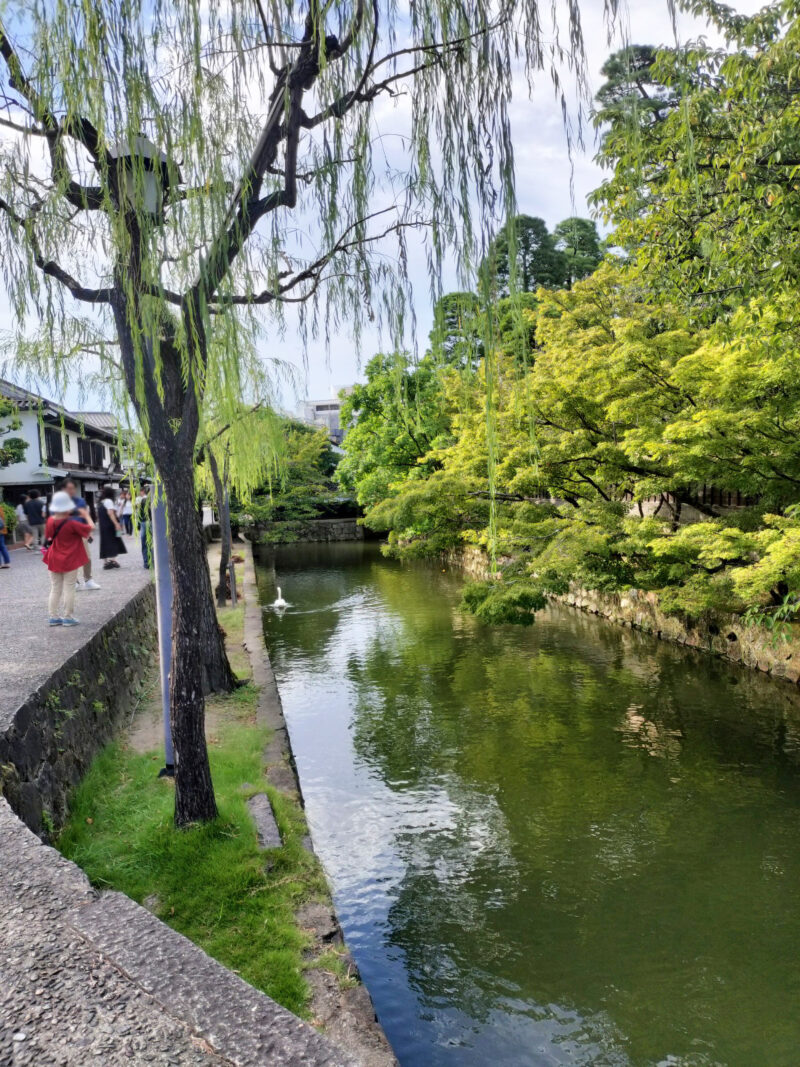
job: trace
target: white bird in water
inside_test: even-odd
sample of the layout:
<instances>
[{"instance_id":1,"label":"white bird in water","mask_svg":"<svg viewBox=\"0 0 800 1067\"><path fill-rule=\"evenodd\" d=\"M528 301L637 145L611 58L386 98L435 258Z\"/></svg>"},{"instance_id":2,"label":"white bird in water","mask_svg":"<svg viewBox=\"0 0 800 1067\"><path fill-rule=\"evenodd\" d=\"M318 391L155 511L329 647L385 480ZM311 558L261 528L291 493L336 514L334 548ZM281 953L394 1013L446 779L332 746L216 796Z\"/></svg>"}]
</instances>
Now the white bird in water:
<instances>
[{"instance_id":1,"label":"white bird in water","mask_svg":"<svg viewBox=\"0 0 800 1067\"><path fill-rule=\"evenodd\" d=\"M288 607L288 602L284 600L282 596L281 587L277 587L277 597L271 606L274 608L283 608Z\"/></svg>"}]
</instances>

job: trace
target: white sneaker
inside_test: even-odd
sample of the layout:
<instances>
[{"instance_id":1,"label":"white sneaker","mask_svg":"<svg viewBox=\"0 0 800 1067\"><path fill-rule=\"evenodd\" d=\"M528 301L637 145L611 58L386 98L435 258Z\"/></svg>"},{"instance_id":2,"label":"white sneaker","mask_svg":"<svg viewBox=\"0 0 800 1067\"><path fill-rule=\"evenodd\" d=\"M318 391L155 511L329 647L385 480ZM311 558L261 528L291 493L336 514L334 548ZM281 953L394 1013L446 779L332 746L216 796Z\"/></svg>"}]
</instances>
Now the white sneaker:
<instances>
[{"instance_id":1,"label":"white sneaker","mask_svg":"<svg viewBox=\"0 0 800 1067\"><path fill-rule=\"evenodd\" d=\"M76 592L79 591L83 591L85 587L84 584L79 581L75 581L75 588Z\"/></svg>"},{"instance_id":2,"label":"white sneaker","mask_svg":"<svg viewBox=\"0 0 800 1067\"><path fill-rule=\"evenodd\" d=\"M101 587L95 580L90 578L90 579L86 581L82 587L85 590L99 590Z\"/></svg>"}]
</instances>

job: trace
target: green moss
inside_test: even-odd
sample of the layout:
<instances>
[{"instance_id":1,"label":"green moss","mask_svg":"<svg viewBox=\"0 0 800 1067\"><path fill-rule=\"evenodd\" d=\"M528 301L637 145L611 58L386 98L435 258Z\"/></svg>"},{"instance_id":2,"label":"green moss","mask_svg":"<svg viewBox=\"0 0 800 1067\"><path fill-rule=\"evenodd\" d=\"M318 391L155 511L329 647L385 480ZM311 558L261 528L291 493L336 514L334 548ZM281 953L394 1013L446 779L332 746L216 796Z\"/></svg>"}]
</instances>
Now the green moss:
<instances>
[{"instance_id":1,"label":"green moss","mask_svg":"<svg viewBox=\"0 0 800 1067\"><path fill-rule=\"evenodd\" d=\"M261 758L267 730L237 721L240 710L251 709L258 692L247 685L226 700L232 714L217 730L215 742L208 747L220 815L213 824L177 831L172 820L174 799L172 782L155 777L152 754L138 754L115 742L100 754L73 797L71 819L58 840L59 849L83 868L96 886L120 890L142 904L145 900L160 918L292 1011L307 1015L308 990L303 973L307 937L298 927L293 915L302 904L325 893L324 881L315 859L301 845L306 826L300 808L267 786L262 777ZM248 796L262 789L272 796L285 846L266 855L258 849L255 829L245 804Z\"/></svg>"}]
</instances>

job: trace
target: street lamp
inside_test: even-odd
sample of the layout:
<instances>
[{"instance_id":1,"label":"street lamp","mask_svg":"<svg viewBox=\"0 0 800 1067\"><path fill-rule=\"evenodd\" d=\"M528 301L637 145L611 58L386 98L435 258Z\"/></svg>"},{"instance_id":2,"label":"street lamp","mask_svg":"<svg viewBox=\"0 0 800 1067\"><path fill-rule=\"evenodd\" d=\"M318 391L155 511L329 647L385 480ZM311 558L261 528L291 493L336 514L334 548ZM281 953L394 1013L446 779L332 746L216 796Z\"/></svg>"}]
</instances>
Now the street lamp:
<instances>
[{"instance_id":1,"label":"street lamp","mask_svg":"<svg viewBox=\"0 0 800 1067\"><path fill-rule=\"evenodd\" d=\"M170 166L168 155L140 133L131 139L124 138L111 147L108 155L117 162L120 199L134 210L139 210L156 221L163 221L163 208L169 197L170 188L173 182L180 185L183 181L180 170L174 163Z\"/></svg>"}]
</instances>

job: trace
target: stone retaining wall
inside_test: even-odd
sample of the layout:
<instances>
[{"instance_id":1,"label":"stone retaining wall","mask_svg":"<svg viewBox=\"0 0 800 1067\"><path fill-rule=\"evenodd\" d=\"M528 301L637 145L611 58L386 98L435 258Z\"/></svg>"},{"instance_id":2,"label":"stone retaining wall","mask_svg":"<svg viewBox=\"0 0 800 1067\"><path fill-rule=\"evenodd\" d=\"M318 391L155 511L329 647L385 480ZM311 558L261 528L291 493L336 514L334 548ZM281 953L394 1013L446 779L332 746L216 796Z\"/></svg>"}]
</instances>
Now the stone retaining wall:
<instances>
[{"instance_id":1,"label":"stone retaining wall","mask_svg":"<svg viewBox=\"0 0 800 1067\"><path fill-rule=\"evenodd\" d=\"M650 634L655 637L693 648L797 684L800 680L800 639L794 636L788 641L774 640L770 632L758 627L746 627L738 615L724 615L690 625L661 610L657 594L633 589L622 593L608 593L590 590L574 585L567 594L550 598L555 601ZM468 546L460 552L450 554L448 561L475 581L489 577L488 560L480 549Z\"/></svg>"},{"instance_id":2,"label":"stone retaining wall","mask_svg":"<svg viewBox=\"0 0 800 1067\"><path fill-rule=\"evenodd\" d=\"M35 833L46 839L66 821L68 795L84 775L96 753L111 739L136 702L141 681L151 661L156 635L153 587L149 585L139 592L31 695L19 707L0 736L0 790L18 816Z\"/></svg>"},{"instance_id":3,"label":"stone retaining wall","mask_svg":"<svg viewBox=\"0 0 800 1067\"><path fill-rule=\"evenodd\" d=\"M248 529L248 535L257 543L328 542L364 540L364 529L355 518L334 518L289 522L259 523Z\"/></svg>"}]
</instances>

